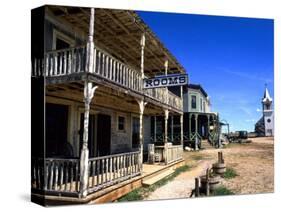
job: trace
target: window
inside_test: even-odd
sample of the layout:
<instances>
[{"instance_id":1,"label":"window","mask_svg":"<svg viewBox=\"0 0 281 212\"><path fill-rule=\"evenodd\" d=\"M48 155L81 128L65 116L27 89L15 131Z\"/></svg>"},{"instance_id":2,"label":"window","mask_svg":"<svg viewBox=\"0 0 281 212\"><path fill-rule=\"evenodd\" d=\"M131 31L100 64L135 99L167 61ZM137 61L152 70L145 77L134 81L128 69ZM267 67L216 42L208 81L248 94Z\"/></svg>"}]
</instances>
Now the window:
<instances>
[{"instance_id":1,"label":"window","mask_svg":"<svg viewBox=\"0 0 281 212\"><path fill-rule=\"evenodd\" d=\"M267 122L270 123L271 121L271 119L267 119Z\"/></svg>"},{"instance_id":2,"label":"window","mask_svg":"<svg viewBox=\"0 0 281 212\"><path fill-rule=\"evenodd\" d=\"M118 119L118 130L120 131L124 131L125 129L125 117L119 116Z\"/></svg>"},{"instance_id":3,"label":"window","mask_svg":"<svg viewBox=\"0 0 281 212\"><path fill-rule=\"evenodd\" d=\"M206 102L204 100L203 107L203 112L206 112Z\"/></svg>"},{"instance_id":4,"label":"window","mask_svg":"<svg viewBox=\"0 0 281 212\"><path fill-rule=\"evenodd\" d=\"M193 95L191 97L191 105L192 109L196 109L196 97L197 96Z\"/></svg>"},{"instance_id":5,"label":"window","mask_svg":"<svg viewBox=\"0 0 281 212\"><path fill-rule=\"evenodd\" d=\"M204 99L200 98L200 110L202 113L203 109L203 100Z\"/></svg>"},{"instance_id":6,"label":"window","mask_svg":"<svg viewBox=\"0 0 281 212\"><path fill-rule=\"evenodd\" d=\"M71 38L63 33L57 30L54 30L53 33L53 47L52 45L53 50L57 50L69 48L74 46L75 44L75 40Z\"/></svg>"}]
</instances>

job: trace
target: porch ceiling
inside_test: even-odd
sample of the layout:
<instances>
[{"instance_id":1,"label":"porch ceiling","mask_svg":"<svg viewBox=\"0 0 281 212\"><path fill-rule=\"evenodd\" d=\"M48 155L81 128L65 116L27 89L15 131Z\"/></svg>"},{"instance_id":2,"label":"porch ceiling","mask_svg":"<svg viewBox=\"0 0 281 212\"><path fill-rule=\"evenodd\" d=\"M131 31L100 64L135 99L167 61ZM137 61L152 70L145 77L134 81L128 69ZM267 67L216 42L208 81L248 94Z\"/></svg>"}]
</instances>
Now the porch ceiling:
<instances>
[{"instance_id":1,"label":"porch ceiling","mask_svg":"<svg viewBox=\"0 0 281 212\"><path fill-rule=\"evenodd\" d=\"M146 76L153 76L157 74L164 74L164 61L169 60L169 73L185 73L185 70L173 55L169 51L151 30L137 14L135 11L126 10L102 9L97 8L95 11L95 29L94 38L96 45L102 48L120 60L128 64L138 70L140 70L140 60L141 54L140 39L143 32L146 34L146 40L144 66ZM89 30L90 8L57 6L47 6L47 12L58 19L71 25L73 29L80 31L86 39Z\"/></svg>"},{"instance_id":2,"label":"porch ceiling","mask_svg":"<svg viewBox=\"0 0 281 212\"><path fill-rule=\"evenodd\" d=\"M139 114L139 107L136 98L121 91L104 86L100 85L99 86L95 93L94 98L92 103L98 106L112 109L124 112L129 112ZM46 96L56 97L79 102L83 105L83 93L84 85L82 81L78 82L75 82L64 84L46 85ZM162 104L158 105L148 99L148 103L145 108L144 115L152 115L150 116L159 115L164 115L164 108ZM171 114L178 114L176 111L170 110Z\"/></svg>"}]
</instances>

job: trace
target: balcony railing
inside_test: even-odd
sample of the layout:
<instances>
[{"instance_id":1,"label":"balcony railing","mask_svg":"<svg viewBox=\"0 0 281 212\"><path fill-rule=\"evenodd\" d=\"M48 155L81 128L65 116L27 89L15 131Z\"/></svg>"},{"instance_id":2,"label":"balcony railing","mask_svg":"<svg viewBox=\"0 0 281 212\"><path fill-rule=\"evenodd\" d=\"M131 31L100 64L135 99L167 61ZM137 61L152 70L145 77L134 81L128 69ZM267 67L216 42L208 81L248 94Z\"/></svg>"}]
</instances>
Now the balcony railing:
<instances>
[{"instance_id":1,"label":"balcony railing","mask_svg":"<svg viewBox=\"0 0 281 212\"><path fill-rule=\"evenodd\" d=\"M114 83L125 88L125 89L129 89L135 92L141 93L153 99L169 105L179 110L182 110L182 99L175 95L168 91L168 98L166 98L165 88L158 88L152 89L142 90L142 79L140 73L126 64L115 58L106 52L95 46L94 51L94 69L92 74L109 81ZM86 72L86 46L78 47L47 52L45 55L44 63L40 60L34 59L32 65L32 75L35 76L45 75L47 77L54 77Z\"/></svg>"}]
</instances>

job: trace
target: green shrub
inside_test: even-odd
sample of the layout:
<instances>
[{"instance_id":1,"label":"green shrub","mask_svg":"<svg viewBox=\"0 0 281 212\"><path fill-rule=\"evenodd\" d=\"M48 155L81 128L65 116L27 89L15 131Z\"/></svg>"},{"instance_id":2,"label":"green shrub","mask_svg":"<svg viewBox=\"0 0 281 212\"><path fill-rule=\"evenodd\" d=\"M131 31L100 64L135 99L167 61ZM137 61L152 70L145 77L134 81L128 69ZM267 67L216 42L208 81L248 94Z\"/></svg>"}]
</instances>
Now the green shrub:
<instances>
[{"instance_id":1,"label":"green shrub","mask_svg":"<svg viewBox=\"0 0 281 212\"><path fill-rule=\"evenodd\" d=\"M221 186L217 188L213 191L212 195L214 196L227 195L232 195L235 193L223 186Z\"/></svg>"},{"instance_id":2,"label":"green shrub","mask_svg":"<svg viewBox=\"0 0 281 212\"><path fill-rule=\"evenodd\" d=\"M226 179L230 179L235 177L238 176L238 175L234 169L232 168L226 168L226 172L225 172L223 177Z\"/></svg>"}]
</instances>

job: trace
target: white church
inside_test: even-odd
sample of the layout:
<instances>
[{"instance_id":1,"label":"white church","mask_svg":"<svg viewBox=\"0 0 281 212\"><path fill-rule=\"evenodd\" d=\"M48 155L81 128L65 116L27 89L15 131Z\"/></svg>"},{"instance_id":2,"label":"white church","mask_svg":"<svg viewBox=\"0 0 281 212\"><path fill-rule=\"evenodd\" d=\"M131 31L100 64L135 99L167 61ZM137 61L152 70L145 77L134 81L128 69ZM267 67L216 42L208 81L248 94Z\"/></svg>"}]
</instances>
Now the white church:
<instances>
[{"instance_id":1,"label":"white church","mask_svg":"<svg viewBox=\"0 0 281 212\"><path fill-rule=\"evenodd\" d=\"M255 125L255 131L258 135L259 136L274 136L274 118L273 103L273 99L271 98L268 90L266 86L264 93L264 95L262 99L262 111L263 115L260 119Z\"/></svg>"}]
</instances>

